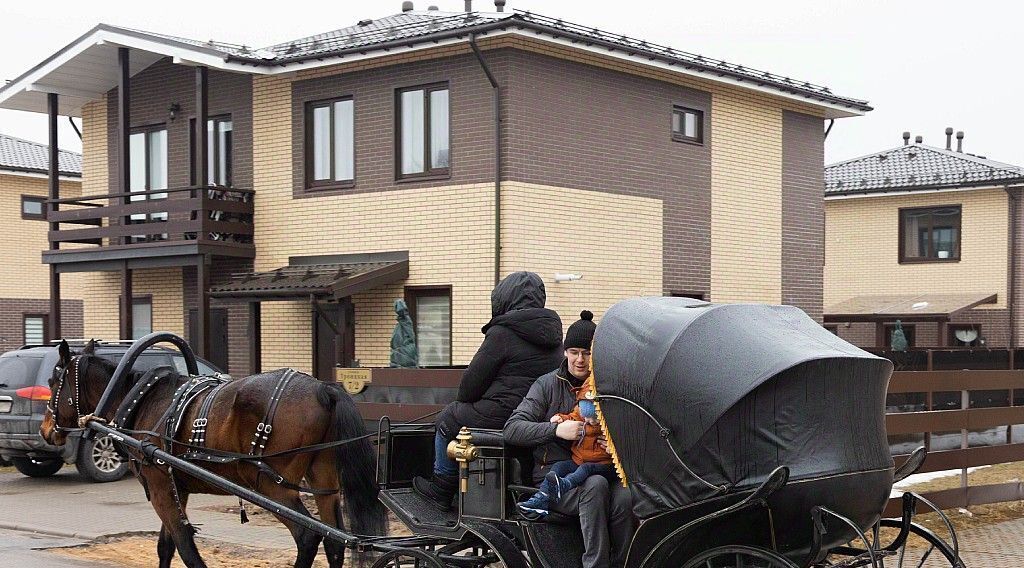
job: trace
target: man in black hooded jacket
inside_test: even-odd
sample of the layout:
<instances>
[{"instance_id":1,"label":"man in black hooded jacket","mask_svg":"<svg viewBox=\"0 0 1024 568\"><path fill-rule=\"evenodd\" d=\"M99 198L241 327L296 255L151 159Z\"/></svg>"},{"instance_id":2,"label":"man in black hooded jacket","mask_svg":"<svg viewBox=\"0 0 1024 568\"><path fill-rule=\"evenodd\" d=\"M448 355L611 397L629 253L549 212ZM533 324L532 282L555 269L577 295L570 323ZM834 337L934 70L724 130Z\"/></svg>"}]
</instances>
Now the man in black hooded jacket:
<instances>
[{"instance_id":1,"label":"man in black hooded jacket","mask_svg":"<svg viewBox=\"0 0 1024 568\"><path fill-rule=\"evenodd\" d=\"M436 418L435 461L432 479L417 477L413 483L414 490L443 510L449 509L457 488L458 476L457 464L447 456L446 447L462 427L500 429L527 393L536 378L557 367L562 359L562 323L557 313L545 307L546 295L543 281L537 274L529 272L515 272L503 279L491 292L492 318L482 329L485 339L462 376L456 400L448 405Z\"/></svg>"}]
</instances>

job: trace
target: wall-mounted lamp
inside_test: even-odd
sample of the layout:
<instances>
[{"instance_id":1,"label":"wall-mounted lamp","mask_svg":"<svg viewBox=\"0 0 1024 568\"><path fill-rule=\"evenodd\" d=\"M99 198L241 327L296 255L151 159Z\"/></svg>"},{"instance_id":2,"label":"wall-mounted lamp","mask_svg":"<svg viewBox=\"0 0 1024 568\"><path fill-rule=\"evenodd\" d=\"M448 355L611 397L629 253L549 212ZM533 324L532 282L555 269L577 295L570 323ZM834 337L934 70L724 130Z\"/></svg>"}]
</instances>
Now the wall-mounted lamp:
<instances>
[{"instance_id":1,"label":"wall-mounted lamp","mask_svg":"<svg viewBox=\"0 0 1024 568\"><path fill-rule=\"evenodd\" d=\"M583 274L559 273L555 273L555 282L568 282L580 280L583 278Z\"/></svg>"},{"instance_id":2,"label":"wall-mounted lamp","mask_svg":"<svg viewBox=\"0 0 1024 568\"><path fill-rule=\"evenodd\" d=\"M169 115L169 120L174 121L178 114L182 110L180 104L176 103L172 103L168 109Z\"/></svg>"}]
</instances>

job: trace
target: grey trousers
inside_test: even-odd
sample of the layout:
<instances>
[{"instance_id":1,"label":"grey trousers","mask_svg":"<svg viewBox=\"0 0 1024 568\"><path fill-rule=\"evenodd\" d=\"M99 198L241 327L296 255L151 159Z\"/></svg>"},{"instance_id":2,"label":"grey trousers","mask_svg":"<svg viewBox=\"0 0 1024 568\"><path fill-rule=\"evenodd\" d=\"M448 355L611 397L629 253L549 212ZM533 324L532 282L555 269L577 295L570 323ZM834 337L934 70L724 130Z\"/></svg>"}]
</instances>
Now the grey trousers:
<instances>
[{"instance_id":1,"label":"grey trousers","mask_svg":"<svg viewBox=\"0 0 1024 568\"><path fill-rule=\"evenodd\" d=\"M632 511L632 503L630 491L618 484L610 485L606 478L598 475L587 478L584 484L565 493L560 501L553 506L551 510L568 515L579 515L585 551L582 560L583 568L597 568L618 567L624 564L629 545L636 528L636 521Z\"/></svg>"}]
</instances>

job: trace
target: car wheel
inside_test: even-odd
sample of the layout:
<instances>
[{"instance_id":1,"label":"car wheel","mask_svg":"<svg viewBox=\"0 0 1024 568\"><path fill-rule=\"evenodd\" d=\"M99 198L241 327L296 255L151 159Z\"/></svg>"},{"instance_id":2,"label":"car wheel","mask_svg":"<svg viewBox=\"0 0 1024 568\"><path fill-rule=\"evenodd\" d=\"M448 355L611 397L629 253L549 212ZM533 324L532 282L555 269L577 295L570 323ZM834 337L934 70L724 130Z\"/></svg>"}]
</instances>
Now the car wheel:
<instances>
[{"instance_id":1,"label":"car wheel","mask_svg":"<svg viewBox=\"0 0 1024 568\"><path fill-rule=\"evenodd\" d=\"M61 459L41 460L25 457L12 457L11 461L17 470L23 474L30 477L48 477L53 475L63 467L64 463Z\"/></svg>"},{"instance_id":2,"label":"car wheel","mask_svg":"<svg viewBox=\"0 0 1024 568\"><path fill-rule=\"evenodd\" d=\"M119 480L127 473L129 467L127 461L117 449L112 439L108 436L103 436L87 441L83 440L79 445L78 454L75 465L79 473L95 482L107 482Z\"/></svg>"}]
</instances>

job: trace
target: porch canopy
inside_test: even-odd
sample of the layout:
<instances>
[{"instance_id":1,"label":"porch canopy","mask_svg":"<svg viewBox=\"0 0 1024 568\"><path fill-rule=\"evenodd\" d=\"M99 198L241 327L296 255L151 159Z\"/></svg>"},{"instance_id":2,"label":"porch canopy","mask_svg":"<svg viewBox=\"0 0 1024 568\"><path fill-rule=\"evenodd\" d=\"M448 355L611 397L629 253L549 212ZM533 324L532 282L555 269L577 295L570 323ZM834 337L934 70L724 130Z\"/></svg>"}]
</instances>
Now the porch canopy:
<instances>
[{"instance_id":1,"label":"porch canopy","mask_svg":"<svg viewBox=\"0 0 1024 568\"><path fill-rule=\"evenodd\" d=\"M255 302L312 299L337 301L357 293L404 280L408 277L409 269L408 251L393 252L316 256L290 257L288 265L270 271L258 272L254 271L233 275L231 281L225 284L211 287L210 296L214 298Z\"/></svg>"},{"instance_id":2,"label":"porch canopy","mask_svg":"<svg viewBox=\"0 0 1024 568\"><path fill-rule=\"evenodd\" d=\"M900 295L872 295L856 296L827 307L824 314L824 323L869 322L876 323L900 321L905 322L923 321L945 322L955 315L983 304L994 304L997 300L997 294L975 293L939 294L924 293Z\"/></svg>"}]
</instances>

